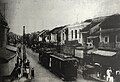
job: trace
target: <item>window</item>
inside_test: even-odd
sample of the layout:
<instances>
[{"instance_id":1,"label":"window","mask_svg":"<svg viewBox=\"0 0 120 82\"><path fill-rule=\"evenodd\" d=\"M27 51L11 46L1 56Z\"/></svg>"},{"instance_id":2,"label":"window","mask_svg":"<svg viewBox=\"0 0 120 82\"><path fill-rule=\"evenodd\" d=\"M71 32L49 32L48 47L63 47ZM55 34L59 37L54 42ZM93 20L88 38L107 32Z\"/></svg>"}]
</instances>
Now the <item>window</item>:
<instances>
[{"instance_id":1,"label":"window","mask_svg":"<svg viewBox=\"0 0 120 82\"><path fill-rule=\"evenodd\" d=\"M91 41L91 39L88 38L87 41L89 44Z\"/></svg>"},{"instance_id":2,"label":"window","mask_svg":"<svg viewBox=\"0 0 120 82\"><path fill-rule=\"evenodd\" d=\"M81 30L79 28L79 38L81 38Z\"/></svg>"},{"instance_id":3,"label":"window","mask_svg":"<svg viewBox=\"0 0 120 82\"><path fill-rule=\"evenodd\" d=\"M109 42L109 37L107 36L104 37L104 41L105 43Z\"/></svg>"},{"instance_id":4,"label":"window","mask_svg":"<svg viewBox=\"0 0 120 82\"><path fill-rule=\"evenodd\" d=\"M72 39L73 37L73 31L72 29L71 33Z\"/></svg>"},{"instance_id":5,"label":"window","mask_svg":"<svg viewBox=\"0 0 120 82\"><path fill-rule=\"evenodd\" d=\"M75 38L77 38L77 30L75 30Z\"/></svg>"},{"instance_id":6,"label":"window","mask_svg":"<svg viewBox=\"0 0 120 82\"><path fill-rule=\"evenodd\" d=\"M116 37L116 42L120 42L120 36L118 34Z\"/></svg>"}]
</instances>

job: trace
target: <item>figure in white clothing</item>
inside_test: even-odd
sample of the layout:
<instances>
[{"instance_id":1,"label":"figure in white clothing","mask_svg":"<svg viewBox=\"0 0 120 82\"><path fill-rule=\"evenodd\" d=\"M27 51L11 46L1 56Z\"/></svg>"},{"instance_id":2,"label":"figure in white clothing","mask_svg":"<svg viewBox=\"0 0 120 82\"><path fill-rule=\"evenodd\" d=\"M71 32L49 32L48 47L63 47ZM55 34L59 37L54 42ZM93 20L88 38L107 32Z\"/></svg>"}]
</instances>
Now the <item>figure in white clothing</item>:
<instances>
[{"instance_id":1,"label":"figure in white clothing","mask_svg":"<svg viewBox=\"0 0 120 82\"><path fill-rule=\"evenodd\" d=\"M27 79L29 76L29 72L30 72L29 68L26 68L27 77L26 75Z\"/></svg>"},{"instance_id":2,"label":"figure in white clothing","mask_svg":"<svg viewBox=\"0 0 120 82\"><path fill-rule=\"evenodd\" d=\"M107 82L110 82L110 78L112 73L111 67L109 67L106 72L107 76L107 79L106 77Z\"/></svg>"},{"instance_id":3,"label":"figure in white clothing","mask_svg":"<svg viewBox=\"0 0 120 82\"><path fill-rule=\"evenodd\" d=\"M109 82L114 82L113 74L111 73L110 77Z\"/></svg>"}]
</instances>

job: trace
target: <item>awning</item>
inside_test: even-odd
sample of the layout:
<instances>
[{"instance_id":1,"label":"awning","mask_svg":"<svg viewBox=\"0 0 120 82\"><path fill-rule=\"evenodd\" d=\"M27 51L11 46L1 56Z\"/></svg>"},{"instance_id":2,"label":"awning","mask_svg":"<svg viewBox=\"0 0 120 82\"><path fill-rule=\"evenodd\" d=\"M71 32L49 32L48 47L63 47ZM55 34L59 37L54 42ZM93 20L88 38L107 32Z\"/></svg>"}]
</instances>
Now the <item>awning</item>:
<instances>
[{"instance_id":1,"label":"awning","mask_svg":"<svg viewBox=\"0 0 120 82\"><path fill-rule=\"evenodd\" d=\"M90 36L86 38L91 39L89 38L93 39L91 38L96 38L100 36Z\"/></svg>"},{"instance_id":2,"label":"awning","mask_svg":"<svg viewBox=\"0 0 120 82\"><path fill-rule=\"evenodd\" d=\"M103 56L113 56L117 53L115 52L109 51L97 50L95 51L94 51L91 53L97 54Z\"/></svg>"},{"instance_id":3,"label":"awning","mask_svg":"<svg viewBox=\"0 0 120 82\"><path fill-rule=\"evenodd\" d=\"M17 51L17 47L12 46L8 45L7 44L6 49L12 51L12 52L16 52Z\"/></svg>"},{"instance_id":4,"label":"awning","mask_svg":"<svg viewBox=\"0 0 120 82\"><path fill-rule=\"evenodd\" d=\"M117 65L115 64L119 61L116 59L116 56L117 52L112 51L114 52L110 51L101 50L97 50L92 52L91 53L92 57L93 55L93 61L96 63L98 63L103 66L116 67L117 66L118 68L118 63ZM111 61L112 61L112 62L111 63Z\"/></svg>"},{"instance_id":5,"label":"awning","mask_svg":"<svg viewBox=\"0 0 120 82\"><path fill-rule=\"evenodd\" d=\"M89 50L88 49L87 54L91 54L95 51L93 50Z\"/></svg>"},{"instance_id":6,"label":"awning","mask_svg":"<svg viewBox=\"0 0 120 82\"><path fill-rule=\"evenodd\" d=\"M6 52L5 52L1 55L0 56L0 63L6 63L16 56L16 53L10 50L6 50Z\"/></svg>"},{"instance_id":7,"label":"awning","mask_svg":"<svg viewBox=\"0 0 120 82\"><path fill-rule=\"evenodd\" d=\"M4 63L7 62L16 56L16 54L17 48L13 46L8 45L7 44L6 49L1 49L0 53L1 52L0 54L3 54L1 55L0 56L0 63Z\"/></svg>"},{"instance_id":8,"label":"awning","mask_svg":"<svg viewBox=\"0 0 120 82\"><path fill-rule=\"evenodd\" d=\"M16 54L15 52L10 50L6 50L6 52L5 59L9 61L10 60L17 55Z\"/></svg>"},{"instance_id":9,"label":"awning","mask_svg":"<svg viewBox=\"0 0 120 82\"><path fill-rule=\"evenodd\" d=\"M108 33L113 32L120 31L120 28L114 28L112 29L104 29L100 31L96 32L99 33Z\"/></svg>"}]
</instances>

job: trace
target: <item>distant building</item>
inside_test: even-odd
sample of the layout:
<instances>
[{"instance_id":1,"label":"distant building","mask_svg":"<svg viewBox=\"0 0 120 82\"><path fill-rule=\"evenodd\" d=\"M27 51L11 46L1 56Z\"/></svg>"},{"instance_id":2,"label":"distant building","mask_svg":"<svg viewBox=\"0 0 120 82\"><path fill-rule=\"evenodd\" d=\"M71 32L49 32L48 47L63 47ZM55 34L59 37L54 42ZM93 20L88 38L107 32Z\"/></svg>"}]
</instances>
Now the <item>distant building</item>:
<instances>
[{"instance_id":1,"label":"distant building","mask_svg":"<svg viewBox=\"0 0 120 82\"><path fill-rule=\"evenodd\" d=\"M62 36L61 38L61 34L60 32L64 27L65 29L66 25L64 26L57 27L51 30L50 33L50 41L51 43L60 44Z\"/></svg>"},{"instance_id":2,"label":"distant building","mask_svg":"<svg viewBox=\"0 0 120 82\"><path fill-rule=\"evenodd\" d=\"M66 26L66 27L61 30L61 44L66 44L77 45L75 44L83 46L84 40L83 42L83 38L82 29L85 28L88 24L89 26L90 22L86 22L78 23L77 21L77 23L69 25Z\"/></svg>"},{"instance_id":3,"label":"distant building","mask_svg":"<svg viewBox=\"0 0 120 82\"><path fill-rule=\"evenodd\" d=\"M49 31L50 30L43 30L38 34L39 42L41 41L45 42L49 42L49 33L48 35Z\"/></svg>"},{"instance_id":4,"label":"distant building","mask_svg":"<svg viewBox=\"0 0 120 82\"><path fill-rule=\"evenodd\" d=\"M92 35L94 35L93 37L90 33L91 31L90 30L104 20L105 17L99 17L91 19L84 21L87 22L85 21L89 22L89 26L88 24L85 28L82 29L83 41L83 42L87 41L87 47L91 47L89 48L94 47L94 43L93 45L94 41L93 43L94 40L92 39L97 39L98 40L98 36L94 34ZM95 43L97 44L98 41Z\"/></svg>"}]
</instances>

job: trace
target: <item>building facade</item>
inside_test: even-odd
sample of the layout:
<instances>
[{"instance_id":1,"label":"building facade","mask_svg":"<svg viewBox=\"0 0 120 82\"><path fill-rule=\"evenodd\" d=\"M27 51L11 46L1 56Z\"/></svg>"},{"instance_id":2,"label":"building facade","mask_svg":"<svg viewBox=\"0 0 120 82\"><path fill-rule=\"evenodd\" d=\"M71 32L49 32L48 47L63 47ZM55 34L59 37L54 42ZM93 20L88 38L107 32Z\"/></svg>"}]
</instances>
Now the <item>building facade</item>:
<instances>
[{"instance_id":1,"label":"building facade","mask_svg":"<svg viewBox=\"0 0 120 82\"><path fill-rule=\"evenodd\" d=\"M120 24L119 26L120 19L120 15L118 14L114 14L116 15L112 15L108 16L102 21L95 26L90 29L90 36L93 42L93 44L95 47L95 49L91 50L88 51L88 54L90 54L94 57L92 57L94 62L95 62L99 63L102 67L106 68L111 67L115 69L118 69L120 66L119 62L120 58L119 50L120 48Z\"/></svg>"},{"instance_id":2,"label":"building facade","mask_svg":"<svg viewBox=\"0 0 120 82\"><path fill-rule=\"evenodd\" d=\"M64 36L61 36L61 30L65 28L67 26L65 25L63 26L57 27L53 29L49 32L50 38L50 42L52 43L59 44L60 46L61 42L61 38L64 38Z\"/></svg>"},{"instance_id":3,"label":"building facade","mask_svg":"<svg viewBox=\"0 0 120 82\"><path fill-rule=\"evenodd\" d=\"M78 43L82 45L83 45L83 35L81 30L86 27L89 23L85 22L81 22L83 23L77 23L66 26L65 28L61 30L61 44L65 44L70 42L74 43Z\"/></svg>"}]
</instances>

